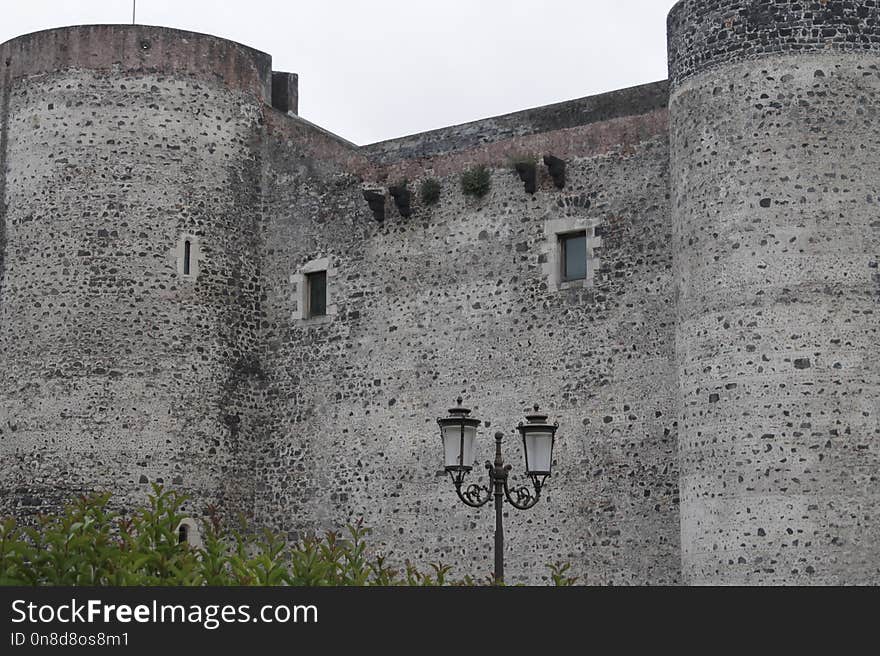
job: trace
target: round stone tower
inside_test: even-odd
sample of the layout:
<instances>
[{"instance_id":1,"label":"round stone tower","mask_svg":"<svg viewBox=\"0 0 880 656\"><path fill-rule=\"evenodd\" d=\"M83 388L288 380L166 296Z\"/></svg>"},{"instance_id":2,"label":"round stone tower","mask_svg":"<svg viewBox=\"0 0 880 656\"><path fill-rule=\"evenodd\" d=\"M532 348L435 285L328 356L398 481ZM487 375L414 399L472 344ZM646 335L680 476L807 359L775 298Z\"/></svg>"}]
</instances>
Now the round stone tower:
<instances>
[{"instance_id":1,"label":"round stone tower","mask_svg":"<svg viewBox=\"0 0 880 656\"><path fill-rule=\"evenodd\" d=\"M260 319L257 252L260 181L260 135L263 107L271 91L271 60L267 55L221 39L177 30L138 26L85 26L38 32L0 45L0 246L0 514L44 511L76 494L94 489L114 489L123 502L140 501L155 481L194 494L197 506L213 501L245 508L249 494L245 439L250 381L260 366L254 356Z\"/></svg>"},{"instance_id":2,"label":"round stone tower","mask_svg":"<svg viewBox=\"0 0 880 656\"><path fill-rule=\"evenodd\" d=\"M876 3L847 0L682 0L669 13L670 123L679 381L682 553L684 581L696 584L880 584L880 228L880 9Z\"/></svg>"}]
</instances>

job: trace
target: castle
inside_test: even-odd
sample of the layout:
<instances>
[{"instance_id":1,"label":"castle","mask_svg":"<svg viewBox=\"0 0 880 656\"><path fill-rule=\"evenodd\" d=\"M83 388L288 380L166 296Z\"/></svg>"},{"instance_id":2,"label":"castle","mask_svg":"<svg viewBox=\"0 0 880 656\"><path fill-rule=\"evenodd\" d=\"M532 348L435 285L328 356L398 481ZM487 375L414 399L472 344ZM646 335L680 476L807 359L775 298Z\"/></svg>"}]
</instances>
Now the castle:
<instances>
[{"instance_id":1,"label":"castle","mask_svg":"<svg viewBox=\"0 0 880 656\"><path fill-rule=\"evenodd\" d=\"M489 459L492 433L504 430L515 476L523 472L513 427L535 401L559 422L555 469L539 505L506 521L508 581L541 583L549 562L568 561L588 584L880 584L880 3L873 0L681 0L668 15L670 80L359 147L297 117L297 76L272 70L270 56L220 38L158 27L109 25L61 28L23 36L0 45L0 513L44 513L85 490L112 489L121 505L141 503L155 482L189 493L194 518L209 503L295 538L312 529L337 528L362 515L392 559L450 563L458 575L491 573L491 515L461 505L444 474L436 419L461 394L486 426L476 458Z\"/></svg>"}]
</instances>

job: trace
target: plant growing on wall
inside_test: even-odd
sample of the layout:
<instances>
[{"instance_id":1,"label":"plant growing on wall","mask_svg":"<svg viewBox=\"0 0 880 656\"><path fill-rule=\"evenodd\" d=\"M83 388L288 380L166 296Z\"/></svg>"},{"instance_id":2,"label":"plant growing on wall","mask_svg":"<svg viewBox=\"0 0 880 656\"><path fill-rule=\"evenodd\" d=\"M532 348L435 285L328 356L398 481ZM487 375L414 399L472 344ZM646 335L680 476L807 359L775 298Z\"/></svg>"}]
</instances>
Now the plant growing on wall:
<instances>
[{"instance_id":1,"label":"plant growing on wall","mask_svg":"<svg viewBox=\"0 0 880 656\"><path fill-rule=\"evenodd\" d=\"M517 155L509 159L509 164L511 168L516 169L521 166L536 166L538 161L537 156Z\"/></svg>"},{"instance_id":2,"label":"plant growing on wall","mask_svg":"<svg viewBox=\"0 0 880 656\"><path fill-rule=\"evenodd\" d=\"M484 165L480 165L464 172L461 176L461 183L463 194L479 198L485 196L491 188L491 176L489 171Z\"/></svg>"},{"instance_id":3,"label":"plant growing on wall","mask_svg":"<svg viewBox=\"0 0 880 656\"><path fill-rule=\"evenodd\" d=\"M420 186L420 196L422 203L429 206L435 204L439 201L441 192L441 184L436 178L430 178L423 181Z\"/></svg>"},{"instance_id":4,"label":"plant growing on wall","mask_svg":"<svg viewBox=\"0 0 880 656\"><path fill-rule=\"evenodd\" d=\"M530 157L520 156L512 159L511 165L524 184L525 191L531 194L535 193L537 186L537 157Z\"/></svg>"}]
</instances>

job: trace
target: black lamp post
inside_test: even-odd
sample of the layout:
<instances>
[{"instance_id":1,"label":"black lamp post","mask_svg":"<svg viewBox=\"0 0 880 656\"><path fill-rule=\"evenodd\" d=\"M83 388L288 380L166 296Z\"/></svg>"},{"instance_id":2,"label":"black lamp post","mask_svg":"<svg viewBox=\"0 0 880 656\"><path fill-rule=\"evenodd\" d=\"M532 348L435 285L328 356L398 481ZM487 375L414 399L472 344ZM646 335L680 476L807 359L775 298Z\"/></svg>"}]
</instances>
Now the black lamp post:
<instances>
[{"instance_id":1,"label":"black lamp post","mask_svg":"<svg viewBox=\"0 0 880 656\"><path fill-rule=\"evenodd\" d=\"M509 488L508 477L512 467L504 463L501 446L504 435L500 431L495 434L496 449L494 463L487 461L485 465L489 476L489 486L473 483L464 488L465 477L473 468L476 433L481 420L470 417L471 410L462 407L462 398L458 397L456 408L451 408L447 417L437 420L440 429L445 458L445 468L451 477L458 496L466 505L476 508L486 505L494 496L496 520L495 539L495 568L494 577L497 584L503 582L504 574L503 553L504 549L502 504L505 498L515 509L526 510L536 505L547 477L551 475L555 437L559 423L547 424L547 415L540 413L538 405L517 427L522 437L526 469L526 473L532 481L532 490L525 486Z\"/></svg>"}]
</instances>

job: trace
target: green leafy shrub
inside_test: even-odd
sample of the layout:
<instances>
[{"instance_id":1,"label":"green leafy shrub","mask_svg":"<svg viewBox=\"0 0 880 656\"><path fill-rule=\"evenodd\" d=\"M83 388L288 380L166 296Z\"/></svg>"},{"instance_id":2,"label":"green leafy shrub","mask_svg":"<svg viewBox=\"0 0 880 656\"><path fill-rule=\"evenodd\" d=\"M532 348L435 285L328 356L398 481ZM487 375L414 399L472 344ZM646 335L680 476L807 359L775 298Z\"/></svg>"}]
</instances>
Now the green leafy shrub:
<instances>
[{"instance_id":1,"label":"green leafy shrub","mask_svg":"<svg viewBox=\"0 0 880 656\"><path fill-rule=\"evenodd\" d=\"M570 563L555 563L547 566L550 571L551 578L555 586L560 587L566 587L576 585L578 578L567 574L571 567Z\"/></svg>"},{"instance_id":2,"label":"green leafy shrub","mask_svg":"<svg viewBox=\"0 0 880 656\"><path fill-rule=\"evenodd\" d=\"M513 169L525 166L532 167L536 167L539 159L535 156L523 155L515 155L509 159L509 166Z\"/></svg>"},{"instance_id":3,"label":"green leafy shrub","mask_svg":"<svg viewBox=\"0 0 880 656\"><path fill-rule=\"evenodd\" d=\"M485 166L481 165L464 172L461 177L461 185L464 194L475 197L480 198L486 195L490 189L491 185L491 176L489 171Z\"/></svg>"},{"instance_id":4,"label":"green leafy shrub","mask_svg":"<svg viewBox=\"0 0 880 656\"><path fill-rule=\"evenodd\" d=\"M441 185L439 181L433 178L431 178L423 181L420 186L420 196L422 203L429 206L435 204L439 201L441 192Z\"/></svg>"},{"instance_id":5,"label":"green leafy shrub","mask_svg":"<svg viewBox=\"0 0 880 656\"><path fill-rule=\"evenodd\" d=\"M395 585L430 586L478 584L470 576L460 580L451 579L449 566L432 563L426 573L407 561L404 570L390 566L385 557L372 554L367 545L368 529L360 522L349 526L345 535L329 531L322 537L308 537L293 545L267 530L255 536L242 530L226 530L215 510L209 509L199 548L180 541L179 526L185 517L181 510L186 497L154 485L148 504L127 517L109 509L110 494L82 498L59 515L42 517L37 527L22 527L12 518L0 520L0 585L48 586L348 586ZM565 585L570 579L564 576L566 568L553 570L555 583Z\"/></svg>"}]
</instances>

